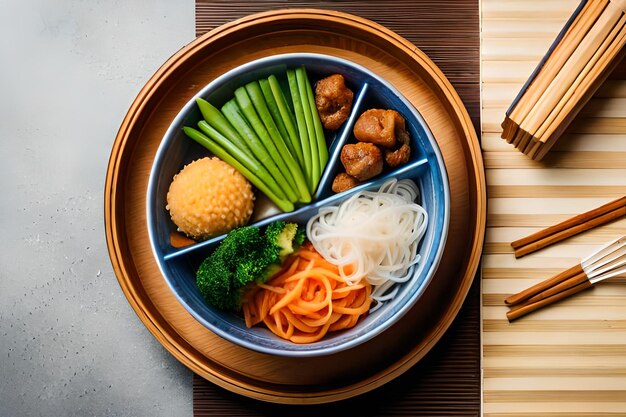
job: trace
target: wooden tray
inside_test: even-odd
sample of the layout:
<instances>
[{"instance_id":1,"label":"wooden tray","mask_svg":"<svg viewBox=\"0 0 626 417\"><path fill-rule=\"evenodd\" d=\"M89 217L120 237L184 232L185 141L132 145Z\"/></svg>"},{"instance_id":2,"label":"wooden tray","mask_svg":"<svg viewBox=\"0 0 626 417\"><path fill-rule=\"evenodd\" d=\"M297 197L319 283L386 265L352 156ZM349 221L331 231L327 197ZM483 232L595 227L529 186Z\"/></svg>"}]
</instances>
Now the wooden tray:
<instances>
[{"instance_id":1,"label":"wooden tray","mask_svg":"<svg viewBox=\"0 0 626 417\"><path fill-rule=\"evenodd\" d=\"M257 399L285 403L323 403L347 398L372 390L400 375L421 359L436 343L451 323L461 306L476 272L482 249L486 211L485 180L479 145L469 117L455 91L438 68L412 44L384 27L367 20L339 12L305 9L259 13L222 26L197 39L174 55L160 68L139 93L122 124L111 153L105 188L105 218L108 246L113 266L121 286L131 305L154 336L179 360L199 375L231 391ZM200 89L218 75L241 64L265 56L296 51L323 53L349 59L372 70L396 86L422 114L439 143L450 178L451 200L450 234L442 263L433 281L420 301L399 323L368 343L342 353L313 359L278 358L246 350L223 340L196 322L175 299L159 272L148 243L145 213L145 199L148 176L157 147L166 129L180 108Z\"/></svg>"}]
</instances>

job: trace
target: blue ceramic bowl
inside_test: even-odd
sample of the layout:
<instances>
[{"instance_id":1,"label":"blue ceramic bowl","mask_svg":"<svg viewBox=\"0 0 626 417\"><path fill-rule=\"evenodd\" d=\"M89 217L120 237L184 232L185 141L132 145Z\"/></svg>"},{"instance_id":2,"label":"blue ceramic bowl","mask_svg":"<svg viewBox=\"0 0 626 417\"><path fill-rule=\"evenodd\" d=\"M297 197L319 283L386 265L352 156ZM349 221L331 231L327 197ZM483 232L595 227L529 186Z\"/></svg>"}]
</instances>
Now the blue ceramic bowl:
<instances>
[{"instance_id":1,"label":"blue ceramic bowl","mask_svg":"<svg viewBox=\"0 0 626 417\"><path fill-rule=\"evenodd\" d=\"M240 346L268 354L296 357L308 357L332 354L356 346L380 334L396 322L417 303L434 275L440 261L448 232L450 198L446 170L436 142L421 115L392 85L365 68L346 60L319 54L298 53L272 56L254 61L234 69L217 78L201 90L197 95L219 106L232 96L234 90L247 82L274 74L284 74L286 68L305 65L311 82L335 73L343 74L347 84L355 93L351 116L337 132L327 139L330 145L329 160L313 202L290 213L280 213L267 201L258 198L251 224L262 226L276 220L294 221L304 225L320 207L339 203L360 189L378 187L388 178L410 178L419 185L421 203L429 215L427 231L418 248L421 261L411 271L418 277L402 286L396 297L362 320L352 329L328 334L319 342L299 345L279 338L263 327L246 328L243 318L235 313L217 310L205 302L195 283L195 272L200 263L217 247L223 236L180 249L170 246L170 232L177 230L165 208L167 191L173 177L186 164L210 153L183 134L182 126L195 126L202 117L193 99L188 102L172 122L159 147L150 175L147 194L147 218L150 242L156 260L169 287L188 312L211 331ZM334 194L331 189L332 180L341 168L339 154L343 144L356 141L351 134L353 126L360 113L371 108L395 109L404 116L411 139L412 156L409 163L344 193Z\"/></svg>"}]
</instances>

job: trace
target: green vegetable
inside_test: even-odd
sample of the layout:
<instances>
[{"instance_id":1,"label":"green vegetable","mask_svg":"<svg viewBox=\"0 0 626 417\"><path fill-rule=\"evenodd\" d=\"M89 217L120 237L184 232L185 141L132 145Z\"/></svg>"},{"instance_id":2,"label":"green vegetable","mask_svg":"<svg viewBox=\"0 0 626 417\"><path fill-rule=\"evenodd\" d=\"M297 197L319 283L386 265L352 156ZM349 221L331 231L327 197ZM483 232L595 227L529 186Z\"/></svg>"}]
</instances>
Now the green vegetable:
<instances>
[{"instance_id":1,"label":"green vegetable","mask_svg":"<svg viewBox=\"0 0 626 417\"><path fill-rule=\"evenodd\" d=\"M222 310L239 310L244 289L247 284L236 279L237 268L240 260L246 257L254 257L268 265L272 262L263 258L263 253L262 249L265 245L265 241L256 227L249 226L232 230L213 253L203 261L196 273L196 283L200 292L208 303Z\"/></svg>"},{"instance_id":2,"label":"green vegetable","mask_svg":"<svg viewBox=\"0 0 626 417\"><path fill-rule=\"evenodd\" d=\"M237 131L217 108L202 98L197 98L196 102L205 121L249 157L253 157L253 154L245 142L238 133Z\"/></svg>"},{"instance_id":3,"label":"green vegetable","mask_svg":"<svg viewBox=\"0 0 626 417\"><path fill-rule=\"evenodd\" d=\"M241 308L242 298L246 290L252 285L264 282L279 270L285 257L295 251L299 244L301 234L299 225L280 221L271 224L267 227L265 235L261 235L259 228L252 226L245 226L231 231L213 253L203 261L196 273L196 281L199 291L209 304L223 310L237 310Z\"/></svg>"},{"instance_id":4,"label":"green vegetable","mask_svg":"<svg viewBox=\"0 0 626 417\"><path fill-rule=\"evenodd\" d=\"M306 203L311 202L311 197L303 174L297 162L286 146L283 138L273 120L267 105L264 99L262 91L258 82L252 82L245 85L245 90L249 97L256 112L265 128L256 133L268 134L277 151L277 157L281 158L288 171L295 182L295 186L300 196L299 201Z\"/></svg>"},{"instance_id":5,"label":"green vegetable","mask_svg":"<svg viewBox=\"0 0 626 417\"><path fill-rule=\"evenodd\" d=\"M297 243L298 246L302 244L304 240L300 240L300 236L298 236L298 242L295 242L296 237L299 234L305 233L305 229L299 226L295 223L287 223L282 221L278 221L268 225L265 233L266 239L271 243L275 245L275 247L279 249L279 257L282 259L291 254L295 251L295 247L294 243Z\"/></svg>"},{"instance_id":6,"label":"green vegetable","mask_svg":"<svg viewBox=\"0 0 626 417\"><path fill-rule=\"evenodd\" d=\"M320 175L316 177L313 186L313 193L317 187L323 171L328 161L328 149L321 120L318 112L312 87L307 77L305 68L303 66L301 69L304 75L307 97L314 127L316 145L316 152L319 158Z\"/></svg>"},{"instance_id":7,"label":"green vegetable","mask_svg":"<svg viewBox=\"0 0 626 417\"><path fill-rule=\"evenodd\" d=\"M312 191L313 178L312 177L312 169L311 148L309 144L309 139L303 106L301 100L295 71L292 69L288 69L287 74L290 92L293 104L297 127L299 136L299 140L303 155L304 166L304 170L307 175L307 180L310 190Z\"/></svg>"},{"instance_id":8,"label":"green vegetable","mask_svg":"<svg viewBox=\"0 0 626 417\"><path fill-rule=\"evenodd\" d=\"M249 282L262 283L266 281L278 272L281 268L282 263L287 256L293 253L303 243L297 244L295 240L298 230L305 231L295 223L287 223L282 221L278 221L271 224L266 228L265 235L266 246L262 250L262 254L261 258L266 261L273 260L268 264L259 260L255 257L244 259L237 268L236 274L238 282Z\"/></svg>"},{"instance_id":9,"label":"green vegetable","mask_svg":"<svg viewBox=\"0 0 626 417\"><path fill-rule=\"evenodd\" d=\"M287 165L277 148L270 135L254 107L245 87L241 87L236 89L234 93L236 101L243 114L265 147L269 154L280 170L281 173L285 173L289 172ZM297 194L297 187L295 179L291 175L286 175L285 177L291 188Z\"/></svg>"},{"instance_id":10,"label":"green vegetable","mask_svg":"<svg viewBox=\"0 0 626 417\"><path fill-rule=\"evenodd\" d=\"M290 139L278 107L278 105L274 97L268 79L260 79L258 82L262 92L264 100L275 124L280 134L288 148L292 156L297 160L297 155Z\"/></svg>"},{"instance_id":11,"label":"green vegetable","mask_svg":"<svg viewBox=\"0 0 626 417\"><path fill-rule=\"evenodd\" d=\"M216 143L202 133L190 127L184 127L183 130L186 135L206 148L215 155L232 166L243 175L262 192L284 212L289 212L294 210L294 206L291 201L285 200L284 194L278 195L273 191L258 177L234 158L226 151Z\"/></svg>"},{"instance_id":12,"label":"green vegetable","mask_svg":"<svg viewBox=\"0 0 626 417\"><path fill-rule=\"evenodd\" d=\"M320 166L320 161L318 153L315 128L312 115L316 108L311 109L309 99L308 101L307 88L308 80L303 66L301 66L295 70L299 94L305 121L307 131L309 151L310 151L311 165L310 177L311 177L310 189L312 193L314 192L321 173Z\"/></svg>"},{"instance_id":13,"label":"green vegetable","mask_svg":"<svg viewBox=\"0 0 626 417\"><path fill-rule=\"evenodd\" d=\"M302 66L296 69L287 69L288 100L276 76L271 75L266 79L251 82L234 90L234 97L219 109L202 98L197 98L196 102L204 119L197 124L200 131L191 128L185 130L188 135L242 172L252 182L283 210L293 210L293 202L309 203L328 160L328 151L320 118L316 108L313 90L305 70Z\"/></svg>"},{"instance_id":14,"label":"green vegetable","mask_svg":"<svg viewBox=\"0 0 626 417\"><path fill-rule=\"evenodd\" d=\"M228 154L256 176L278 197L283 200L287 199L285 195L274 179L262 164L253 156L249 156L223 136L215 129L205 121L201 121L197 124L201 131L214 141L228 153Z\"/></svg>"},{"instance_id":15,"label":"green vegetable","mask_svg":"<svg viewBox=\"0 0 626 417\"><path fill-rule=\"evenodd\" d=\"M298 161L306 176L306 172L304 162L301 142L299 138L295 119L293 113L290 109L281 87L277 79L273 74L267 80L276 103L282 120L285 126L291 146Z\"/></svg>"},{"instance_id":16,"label":"green vegetable","mask_svg":"<svg viewBox=\"0 0 626 417\"><path fill-rule=\"evenodd\" d=\"M254 131L247 122L234 99L232 99L225 104L221 110L224 115L240 134L248 143L251 150L258 159L267 169L272 175L287 197L289 201L294 202L298 200L298 196L292 188L287 180Z\"/></svg>"}]
</instances>

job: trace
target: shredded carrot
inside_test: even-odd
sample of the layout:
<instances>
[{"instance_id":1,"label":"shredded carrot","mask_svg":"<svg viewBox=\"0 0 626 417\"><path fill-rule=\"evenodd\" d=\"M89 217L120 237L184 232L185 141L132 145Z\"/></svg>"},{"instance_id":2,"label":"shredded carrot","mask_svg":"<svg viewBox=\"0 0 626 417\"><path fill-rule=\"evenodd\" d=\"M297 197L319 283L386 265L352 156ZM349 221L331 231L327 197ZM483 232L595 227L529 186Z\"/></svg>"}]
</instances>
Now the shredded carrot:
<instances>
[{"instance_id":1,"label":"shredded carrot","mask_svg":"<svg viewBox=\"0 0 626 417\"><path fill-rule=\"evenodd\" d=\"M263 322L269 330L278 336L296 343L311 343L320 340L329 332L355 327L360 317L368 313L372 301L370 297L372 287L364 278L358 284L350 285L341 276L337 267L324 260L318 252L309 243L287 259L281 270L268 281L253 288L246 295L243 305L243 310L246 326L250 327Z\"/></svg>"}]
</instances>

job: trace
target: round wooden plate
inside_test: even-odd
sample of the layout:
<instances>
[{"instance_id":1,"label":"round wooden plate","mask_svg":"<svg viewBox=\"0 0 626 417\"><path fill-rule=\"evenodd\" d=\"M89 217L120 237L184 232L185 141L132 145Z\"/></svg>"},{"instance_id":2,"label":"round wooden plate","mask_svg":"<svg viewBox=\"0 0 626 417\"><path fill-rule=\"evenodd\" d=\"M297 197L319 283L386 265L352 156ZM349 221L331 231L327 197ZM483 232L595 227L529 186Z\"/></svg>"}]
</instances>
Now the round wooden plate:
<instances>
[{"instance_id":1,"label":"round wooden plate","mask_svg":"<svg viewBox=\"0 0 626 417\"><path fill-rule=\"evenodd\" d=\"M325 10L295 9L256 14L222 26L193 41L169 59L144 86L130 108L120 128L111 153L105 188L105 219L108 248L114 269L126 297L143 322L164 347L194 372L231 391L261 400L285 403L322 403L348 398L374 389L398 376L420 360L438 341L459 311L477 270L483 243L486 215L486 186L479 144L469 117L459 97L441 71L415 46L393 32L368 20L347 14ZM156 150L167 128L181 107L199 90L217 76L246 62L266 56L291 52L316 52L345 58L364 66L387 80L402 92L424 117L441 149L450 180L451 208L450 230L441 264L432 282L416 306L395 325L374 339L350 350L327 356L303 359L270 356L239 347L220 338L195 321L177 301L160 274L148 242L145 207L147 181Z\"/></svg>"}]
</instances>

